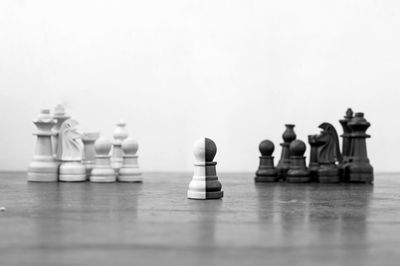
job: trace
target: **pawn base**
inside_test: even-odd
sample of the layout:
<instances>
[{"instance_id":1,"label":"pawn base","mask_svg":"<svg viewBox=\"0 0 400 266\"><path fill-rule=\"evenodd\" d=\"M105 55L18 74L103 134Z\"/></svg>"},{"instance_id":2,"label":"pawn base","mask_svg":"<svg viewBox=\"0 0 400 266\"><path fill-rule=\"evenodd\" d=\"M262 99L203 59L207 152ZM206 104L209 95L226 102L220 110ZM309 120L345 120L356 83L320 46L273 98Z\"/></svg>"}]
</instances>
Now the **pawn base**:
<instances>
[{"instance_id":1,"label":"pawn base","mask_svg":"<svg viewBox=\"0 0 400 266\"><path fill-rule=\"evenodd\" d=\"M90 182L105 183L109 183L116 182L116 177L114 176L91 176L90 178Z\"/></svg>"},{"instance_id":2,"label":"pawn base","mask_svg":"<svg viewBox=\"0 0 400 266\"><path fill-rule=\"evenodd\" d=\"M85 174L81 175L77 174L60 174L59 179L60 182L82 182L86 181L86 176Z\"/></svg>"},{"instance_id":3,"label":"pawn base","mask_svg":"<svg viewBox=\"0 0 400 266\"><path fill-rule=\"evenodd\" d=\"M302 176L304 177L296 176L287 176L286 178L286 182L291 183L306 183L310 182L310 177L308 176Z\"/></svg>"},{"instance_id":4,"label":"pawn base","mask_svg":"<svg viewBox=\"0 0 400 266\"><path fill-rule=\"evenodd\" d=\"M117 179L118 179L118 182L126 182L137 183L141 183L143 182L140 174L136 175L131 175L129 176L119 175Z\"/></svg>"},{"instance_id":5,"label":"pawn base","mask_svg":"<svg viewBox=\"0 0 400 266\"><path fill-rule=\"evenodd\" d=\"M276 175L274 176L257 176L253 179L255 179L255 182L260 183L264 183L275 182L279 181L279 179Z\"/></svg>"},{"instance_id":6,"label":"pawn base","mask_svg":"<svg viewBox=\"0 0 400 266\"><path fill-rule=\"evenodd\" d=\"M318 178L319 183L339 183L340 181L340 176L321 176L321 174Z\"/></svg>"},{"instance_id":7,"label":"pawn base","mask_svg":"<svg viewBox=\"0 0 400 266\"><path fill-rule=\"evenodd\" d=\"M187 197L190 199L219 199L223 197L223 191L206 192L188 191L187 193Z\"/></svg>"}]
</instances>

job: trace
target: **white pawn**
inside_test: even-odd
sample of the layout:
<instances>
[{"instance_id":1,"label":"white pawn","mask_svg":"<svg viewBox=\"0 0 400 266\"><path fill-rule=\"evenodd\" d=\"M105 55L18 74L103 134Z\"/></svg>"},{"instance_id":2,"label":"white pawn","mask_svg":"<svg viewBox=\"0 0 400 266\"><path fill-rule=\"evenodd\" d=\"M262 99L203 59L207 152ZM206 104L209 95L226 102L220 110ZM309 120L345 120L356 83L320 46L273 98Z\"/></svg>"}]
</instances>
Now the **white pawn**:
<instances>
[{"instance_id":1,"label":"white pawn","mask_svg":"<svg viewBox=\"0 0 400 266\"><path fill-rule=\"evenodd\" d=\"M34 134L37 138L34 155L32 161L29 165L28 170L28 181L45 182L56 182L58 179L58 165L53 157L53 152L51 138L53 134L51 130L54 125L56 124L56 120L50 115L50 110L46 109L43 109L38 117L33 122L37 128L37 130Z\"/></svg>"},{"instance_id":2,"label":"white pawn","mask_svg":"<svg viewBox=\"0 0 400 266\"><path fill-rule=\"evenodd\" d=\"M114 140L113 141L113 145L111 161L111 165L118 174L119 169L122 167L123 159L122 142L128 137L128 133L126 129L126 123L121 119L116 123L117 127L115 129L113 133Z\"/></svg>"},{"instance_id":3,"label":"white pawn","mask_svg":"<svg viewBox=\"0 0 400 266\"><path fill-rule=\"evenodd\" d=\"M135 139L127 138L122 143L122 149L124 154L123 157L123 162L122 166L119 171L118 177L118 181L123 182L142 182L141 174L139 169L138 162L138 157L136 154L139 147L138 143Z\"/></svg>"},{"instance_id":4,"label":"white pawn","mask_svg":"<svg viewBox=\"0 0 400 266\"><path fill-rule=\"evenodd\" d=\"M215 144L211 139L207 138L201 138L194 143L194 154L195 158L194 171L194 175L192 180L189 185L189 188L187 193L187 197L191 199L218 199L223 197L222 185L218 179L216 172L216 165L217 163L213 161L217 151L217 148Z\"/></svg>"},{"instance_id":5,"label":"white pawn","mask_svg":"<svg viewBox=\"0 0 400 266\"><path fill-rule=\"evenodd\" d=\"M90 179L91 182L116 182L116 174L110 163L110 152L112 144L109 140L102 138L98 138L94 144L96 153L96 159L95 164L91 172Z\"/></svg>"},{"instance_id":6,"label":"white pawn","mask_svg":"<svg viewBox=\"0 0 400 266\"><path fill-rule=\"evenodd\" d=\"M68 119L62 124L59 132L57 150L56 157L61 163L59 169L59 180L66 182L71 182L86 181L86 167L82 163L82 157L84 145L81 139L81 134L77 130L78 122L72 119Z\"/></svg>"},{"instance_id":7,"label":"white pawn","mask_svg":"<svg viewBox=\"0 0 400 266\"><path fill-rule=\"evenodd\" d=\"M89 180L90 175L91 171L94 166L95 162L95 150L94 145L95 141L99 138L99 132L87 132L83 134L82 139L82 140L84 144L84 149L83 164L85 165L87 178Z\"/></svg>"}]
</instances>

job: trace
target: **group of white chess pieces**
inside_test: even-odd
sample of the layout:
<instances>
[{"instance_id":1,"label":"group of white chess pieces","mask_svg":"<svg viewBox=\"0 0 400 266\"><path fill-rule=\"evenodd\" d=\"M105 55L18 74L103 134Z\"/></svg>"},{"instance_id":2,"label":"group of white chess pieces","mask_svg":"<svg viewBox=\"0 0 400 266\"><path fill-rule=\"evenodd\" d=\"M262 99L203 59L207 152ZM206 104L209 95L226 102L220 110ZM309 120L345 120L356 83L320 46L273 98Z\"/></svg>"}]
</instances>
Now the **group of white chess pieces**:
<instances>
[{"instance_id":1,"label":"group of white chess pieces","mask_svg":"<svg viewBox=\"0 0 400 266\"><path fill-rule=\"evenodd\" d=\"M55 182L59 181L68 182L76 182L88 180L92 182L142 182L141 174L139 169L137 151L139 146L137 141L128 137L128 133L126 129L126 124L123 120L119 121L113 135L114 139L113 142L101 137L99 132L90 132L82 134L78 132L78 122L66 115L65 108L61 105L57 105L52 116L49 109L42 109L40 115L32 122L36 125L37 131L33 134L37 136L37 140L33 159L28 168L28 181L43 182Z\"/></svg>"}]
</instances>

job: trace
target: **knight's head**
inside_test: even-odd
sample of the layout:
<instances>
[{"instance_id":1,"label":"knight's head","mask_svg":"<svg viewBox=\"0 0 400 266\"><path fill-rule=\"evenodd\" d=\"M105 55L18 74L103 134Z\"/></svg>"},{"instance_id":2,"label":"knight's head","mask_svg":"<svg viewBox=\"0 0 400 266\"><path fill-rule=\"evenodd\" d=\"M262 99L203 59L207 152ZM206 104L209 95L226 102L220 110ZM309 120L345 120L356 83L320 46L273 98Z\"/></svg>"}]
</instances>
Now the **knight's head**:
<instances>
[{"instance_id":1,"label":"knight's head","mask_svg":"<svg viewBox=\"0 0 400 266\"><path fill-rule=\"evenodd\" d=\"M81 138L82 134L78 132L77 125L78 127L78 123L76 120L68 119L62 124L59 132L57 150L57 159L62 160L72 160L79 159L81 156L83 145Z\"/></svg>"}]
</instances>

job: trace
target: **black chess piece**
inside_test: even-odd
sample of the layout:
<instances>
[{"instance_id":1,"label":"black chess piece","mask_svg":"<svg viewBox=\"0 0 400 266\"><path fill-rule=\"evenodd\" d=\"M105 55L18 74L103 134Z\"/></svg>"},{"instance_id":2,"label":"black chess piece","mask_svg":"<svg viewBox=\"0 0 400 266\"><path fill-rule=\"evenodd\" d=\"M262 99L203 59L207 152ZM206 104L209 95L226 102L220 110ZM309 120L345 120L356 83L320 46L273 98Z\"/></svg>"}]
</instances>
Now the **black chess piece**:
<instances>
[{"instance_id":1,"label":"black chess piece","mask_svg":"<svg viewBox=\"0 0 400 266\"><path fill-rule=\"evenodd\" d=\"M318 151L318 162L320 166L318 173L318 181L321 183L336 183L340 181L340 173L338 165L336 163L342 163L342 156L340 152L338 135L336 130L332 124L328 123L323 123L318 127L322 129L322 131L317 137L316 135L316 140L319 144Z\"/></svg>"},{"instance_id":2,"label":"black chess piece","mask_svg":"<svg viewBox=\"0 0 400 266\"><path fill-rule=\"evenodd\" d=\"M304 154L306 150L306 145L303 141L299 140L295 140L290 143L289 149L290 153L290 166L286 177L286 181L290 183L301 183L310 182L310 171L307 169Z\"/></svg>"},{"instance_id":3,"label":"black chess piece","mask_svg":"<svg viewBox=\"0 0 400 266\"><path fill-rule=\"evenodd\" d=\"M348 166L349 161L351 156L351 130L348 124L351 120L353 117L353 112L351 108L348 108L344 117L344 119L339 120L339 121L342 126L343 130L343 134L341 135L342 139L342 152L343 160L341 164L339 166L341 178L341 182L342 181L347 183L349 178L346 169Z\"/></svg>"},{"instance_id":4,"label":"black chess piece","mask_svg":"<svg viewBox=\"0 0 400 266\"><path fill-rule=\"evenodd\" d=\"M281 157L279 162L276 168L277 168L278 174L278 178L284 180L286 179L286 174L289 169L290 165L290 155L289 146L291 142L295 140L297 136L296 135L294 131L294 129L295 125L291 124L287 124L285 125L286 129L282 136L284 142L280 144L282 146Z\"/></svg>"},{"instance_id":5,"label":"black chess piece","mask_svg":"<svg viewBox=\"0 0 400 266\"><path fill-rule=\"evenodd\" d=\"M308 141L310 145L310 153L309 164L308 168L310 172L310 178L311 182L315 182L318 181L318 173L319 169L318 156L318 147L323 143L319 143L317 140L317 135L309 135L308 137Z\"/></svg>"},{"instance_id":6,"label":"black chess piece","mask_svg":"<svg viewBox=\"0 0 400 266\"><path fill-rule=\"evenodd\" d=\"M348 167L347 166L349 182L354 182L373 183L374 175L372 166L369 161L367 154L366 139L371 136L365 133L370 126L370 124L364 117L364 113L355 113L355 116L348 122L348 126L352 132L350 137L351 139L350 157Z\"/></svg>"},{"instance_id":7,"label":"black chess piece","mask_svg":"<svg viewBox=\"0 0 400 266\"><path fill-rule=\"evenodd\" d=\"M259 145L259 150L261 154L259 167L256 173L255 182L274 182L278 181L277 169L274 166L274 158L272 155L275 148L273 142L269 140L263 140Z\"/></svg>"}]
</instances>

